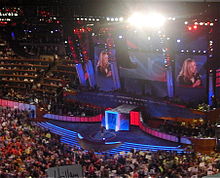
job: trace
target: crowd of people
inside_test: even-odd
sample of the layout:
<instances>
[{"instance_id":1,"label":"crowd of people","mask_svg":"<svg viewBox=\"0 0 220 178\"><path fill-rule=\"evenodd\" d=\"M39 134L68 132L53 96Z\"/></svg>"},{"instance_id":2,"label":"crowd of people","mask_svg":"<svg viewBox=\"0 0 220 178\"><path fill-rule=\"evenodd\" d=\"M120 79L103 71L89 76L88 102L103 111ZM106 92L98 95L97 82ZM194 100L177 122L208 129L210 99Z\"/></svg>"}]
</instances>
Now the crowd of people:
<instances>
[{"instance_id":1,"label":"crowd of people","mask_svg":"<svg viewBox=\"0 0 220 178\"><path fill-rule=\"evenodd\" d=\"M210 121L202 122L187 123L183 122L170 121L166 121L161 124L160 127L160 131L174 135L192 137L201 137L205 138L206 137L210 137L214 138L215 136L215 130L216 126L215 123L211 123Z\"/></svg>"},{"instance_id":2,"label":"crowd of people","mask_svg":"<svg viewBox=\"0 0 220 178\"><path fill-rule=\"evenodd\" d=\"M187 150L183 153L160 151L155 152L149 151L144 151L132 150L127 153L122 152L122 153L113 155L103 154L94 154L96 153L86 151L76 147L71 147L60 142L59 136L53 134L46 130L39 127L28 118L29 114L27 111L20 111L17 109L4 108L0 107L0 176L1 177L46 177L47 175L46 170L51 167L66 165L79 164L82 166L84 175L86 177L141 177L185 177L201 177L207 175L211 175L219 172L220 166L220 158L219 154L206 155L195 153L191 150Z\"/></svg>"},{"instance_id":3,"label":"crowd of people","mask_svg":"<svg viewBox=\"0 0 220 178\"><path fill-rule=\"evenodd\" d=\"M11 58L12 59L18 57L10 47L7 43L8 42L4 40L2 36L2 34L0 34L0 59L7 59Z\"/></svg>"}]
</instances>

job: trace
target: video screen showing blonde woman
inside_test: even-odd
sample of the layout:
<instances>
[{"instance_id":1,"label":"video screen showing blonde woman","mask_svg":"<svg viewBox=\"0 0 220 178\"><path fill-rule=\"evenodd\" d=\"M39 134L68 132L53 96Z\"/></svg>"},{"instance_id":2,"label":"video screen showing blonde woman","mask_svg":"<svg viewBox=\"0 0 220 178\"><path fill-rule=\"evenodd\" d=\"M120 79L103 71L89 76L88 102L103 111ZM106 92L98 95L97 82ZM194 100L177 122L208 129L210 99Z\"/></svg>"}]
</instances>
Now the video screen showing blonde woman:
<instances>
[{"instance_id":1,"label":"video screen showing blonde woman","mask_svg":"<svg viewBox=\"0 0 220 178\"><path fill-rule=\"evenodd\" d=\"M97 68L97 71L102 75L106 77L110 77L112 74L111 68L109 60L110 60L109 57L108 53L107 52L103 50L103 51L100 52L99 57L96 68Z\"/></svg>"},{"instance_id":2,"label":"video screen showing blonde woman","mask_svg":"<svg viewBox=\"0 0 220 178\"><path fill-rule=\"evenodd\" d=\"M194 59L188 58L186 59L185 59L183 63L180 71L178 76L177 77L177 81L179 84L180 85L186 85L194 88L197 87L202 86L202 82L201 75L198 73L197 64Z\"/></svg>"},{"instance_id":3,"label":"video screen showing blonde woman","mask_svg":"<svg viewBox=\"0 0 220 178\"><path fill-rule=\"evenodd\" d=\"M115 49L107 50L104 48L99 47L95 47L94 51L94 55L95 61L94 59L95 77L96 77L97 87L100 89L98 90L109 91L114 90L114 84L112 75L111 64L114 60L115 62Z\"/></svg>"},{"instance_id":4,"label":"video screen showing blonde woman","mask_svg":"<svg viewBox=\"0 0 220 178\"><path fill-rule=\"evenodd\" d=\"M206 86L207 74L206 76L207 70L207 56L203 55L192 55L180 54L175 56L175 77L176 81L175 86L175 96L179 98L187 103L195 103L195 104L203 102L206 98Z\"/></svg>"}]
</instances>

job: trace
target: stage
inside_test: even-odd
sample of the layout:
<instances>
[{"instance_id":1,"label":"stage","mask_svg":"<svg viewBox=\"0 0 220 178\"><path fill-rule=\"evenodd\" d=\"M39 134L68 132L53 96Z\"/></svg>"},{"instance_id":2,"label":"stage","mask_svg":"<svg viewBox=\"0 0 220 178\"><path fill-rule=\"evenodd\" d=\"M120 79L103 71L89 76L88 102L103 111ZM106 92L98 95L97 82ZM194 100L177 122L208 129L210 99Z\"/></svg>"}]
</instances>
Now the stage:
<instances>
[{"instance_id":1,"label":"stage","mask_svg":"<svg viewBox=\"0 0 220 178\"><path fill-rule=\"evenodd\" d=\"M179 144L177 143L168 141L154 137L145 133L138 128L140 127L131 126L129 131L120 131L116 132L112 131L107 131L109 137L105 140L107 141L116 142L120 141L121 142L127 142L139 144L148 145L160 146L175 147L179 146ZM68 122L56 121L49 120L48 122L57 126L79 133L85 138L92 141L93 140L98 142L102 141L98 135L99 134L101 134L100 131L101 130L100 123L72 123Z\"/></svg>"}]
</instances>

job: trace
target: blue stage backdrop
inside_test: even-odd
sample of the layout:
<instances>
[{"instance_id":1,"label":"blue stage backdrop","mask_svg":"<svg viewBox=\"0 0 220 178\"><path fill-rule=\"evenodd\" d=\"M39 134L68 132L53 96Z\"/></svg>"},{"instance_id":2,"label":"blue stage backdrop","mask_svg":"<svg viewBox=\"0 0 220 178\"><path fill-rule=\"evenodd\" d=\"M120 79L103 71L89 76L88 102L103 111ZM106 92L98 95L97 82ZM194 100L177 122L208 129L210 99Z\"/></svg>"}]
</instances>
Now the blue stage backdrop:
<instances>
[{"instance_id":1,"label":"blue stage backdrop","mask_svg":"<svg viewBox=\"0 0 220 178\"><path fill-rule=\"evenodd\" d=\"M87 76L85 71L84 68L84 64L80 63L76 64L76 69L80 84L80 85L85 86L87 86L87 77L85 76Z\"/></svg>"},{"instance_id":2,"label":"blue stage backdrop","mask_svg":"<svg viewBox=\"0 0 220 178\"><path fill-rule=\"evenodd\" d=\"M192 56L192 55L181 54L176 56L175 61L175 96L178 97L183 101L190 104L196 104L204 102L206 102L207 95L206 93L207 73L206 64L207 60L207 56L203 55L196 55ZM194 73L190 75L191 71L194 71Z\"/></svg>"},{"instance_id":3,"label":"blue stage backdrop","mask_svg":"<svg viewBox=\"0 0 220 178\"><path fill-rule=\"evenodd\" d=\"M88 76L89 83L90 87L94 88L96 84L94 73L94 70L93 65L91 60L87 60L89 61L84 65L86 65L86 69Z\"/></svg>"}]
</instances>

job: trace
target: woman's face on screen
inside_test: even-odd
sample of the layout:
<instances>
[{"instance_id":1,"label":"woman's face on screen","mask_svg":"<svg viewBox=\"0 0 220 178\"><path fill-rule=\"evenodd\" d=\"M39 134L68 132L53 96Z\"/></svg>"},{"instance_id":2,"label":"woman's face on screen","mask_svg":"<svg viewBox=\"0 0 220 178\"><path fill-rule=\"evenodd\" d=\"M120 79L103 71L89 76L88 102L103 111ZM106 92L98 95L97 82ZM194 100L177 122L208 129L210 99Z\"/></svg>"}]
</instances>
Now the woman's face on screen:
<instances>
[{"instance_id":1,"label":"woman's face on screen","mask_svg":"<svg viewBox=\"0 0 220 178\"><path fill-rule=\"evenodd\" d=\"M197 69L196 63L193 61L190 63L189 69L191 73L195 74Z\"/></svg>"},{"instance_id":2,"label":"woman's face on screen","mask_svg":"<svg viewBox=\"0 0 220 178\"><path fill-rule=\"evenodd\" d=\"M104 62L106 62L107 64L108 60L108 54L103 54L103 58Z\"/></svg>"}]
</instances>

